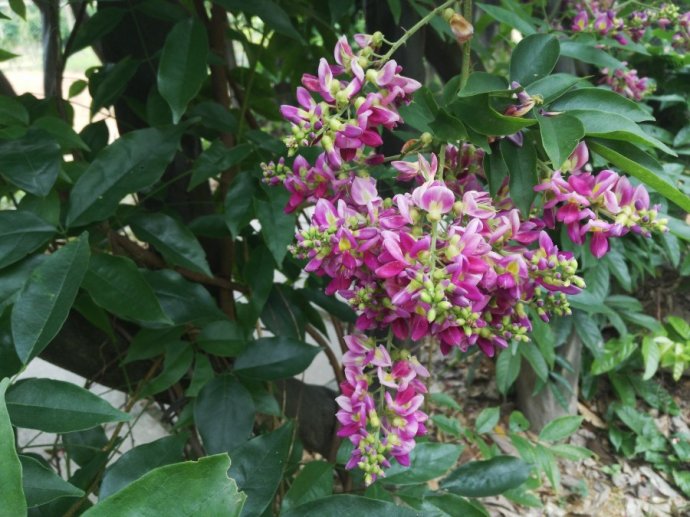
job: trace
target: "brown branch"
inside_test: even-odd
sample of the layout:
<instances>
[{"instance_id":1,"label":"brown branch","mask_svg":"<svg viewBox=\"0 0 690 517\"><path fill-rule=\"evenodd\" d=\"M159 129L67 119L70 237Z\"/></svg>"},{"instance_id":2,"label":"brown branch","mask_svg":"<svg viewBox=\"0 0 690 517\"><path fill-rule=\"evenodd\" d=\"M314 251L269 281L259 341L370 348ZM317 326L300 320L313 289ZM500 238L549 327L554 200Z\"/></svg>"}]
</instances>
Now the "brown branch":
<instances>
[{"instance_id":1,"label":"brown branch","mask_svg":"<svg viewBox=\"0 0 690 517\"><path fill-rule=\"evenodd\" d=\"M322 346L330 364L339 385L340 384L345 381L345 378L340 364L333 351L330 346L329 342L318 332L318 330L311 325L306 325L306 331L318 344Z\"/></svg>"}]
</instances>

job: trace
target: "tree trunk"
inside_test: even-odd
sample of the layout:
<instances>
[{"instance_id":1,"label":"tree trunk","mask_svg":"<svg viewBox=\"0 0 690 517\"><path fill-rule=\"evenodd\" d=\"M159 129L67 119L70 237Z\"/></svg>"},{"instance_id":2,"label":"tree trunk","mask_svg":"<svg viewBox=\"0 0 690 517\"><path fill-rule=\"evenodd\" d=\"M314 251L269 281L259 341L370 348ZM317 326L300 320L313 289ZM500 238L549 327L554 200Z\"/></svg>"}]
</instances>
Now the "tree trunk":
<instances>
[{"instance_id":1,"label":"tree trunk","mask_svg":"<svg viewBox=\"0 0 690 517\"><path fill-rule=\"evenodd\" d=\"M557 386L567 403L567 407L562 406L551 387L545 385L537 394L532 393L539 380L528 362L523 359L521 370L516 383L517 395L517 405L530 422L532 431L539 432L550 421L561 416L577 414L578 389L582 344L574 331L564 345L556 352L572 366L573 372L561 368L560 374L569 382L573 392L569 392L561 386Z\"/></svg>"}]
</instances>

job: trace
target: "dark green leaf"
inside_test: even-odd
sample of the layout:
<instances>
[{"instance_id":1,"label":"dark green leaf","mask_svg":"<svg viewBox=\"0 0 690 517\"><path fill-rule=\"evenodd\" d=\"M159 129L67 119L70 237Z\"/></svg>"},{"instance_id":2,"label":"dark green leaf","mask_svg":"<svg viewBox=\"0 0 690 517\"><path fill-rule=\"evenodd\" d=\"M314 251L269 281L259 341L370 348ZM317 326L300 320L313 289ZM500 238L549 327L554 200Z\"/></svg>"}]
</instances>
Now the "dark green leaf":
<instances>
[{"instance_id":1,"label":"dark green leaf","mask_svg":"<svg viewBox=\"0 0 690 517\"><path fill-rule=\"evenodd\" d=\"M44 196L49 193L57 178L61 162L61 151L59 145L52 136L41 130L30 130L26 135L18 139L0 141L0 173L5 179L19 188L38 196Z\"/></svg>"},{"instance_id":2,"label":"dark green leaf","mask_svg":"<svg viewBox=\"0 0 690 517\"><path fill-rule=\"evenodd\" d=\"M147 323L172 323L165 314L153 290L146 282L144 277L133 262L127 258L102 254L92 255L82 286L86 289L97 304L123 319Z\"/></svg>"},{"instance_id":3,"label":"dark green leaf","mask_svg":"<svg viewBox=\"0 0 690 517\"><path fill-rule=\"evenodd\" d=\"M256 516L261 515L271 502L282 478L293 441L294 425L290 421L273 432L261 435L253 439L233 451L233 462L228 474L236 481L241 490L247 494L247 503L242 515L247 516Z\"/></svg>"},{"instance_id":4,"label":"dark green leaf","mask_svg":"<svg viewBox=\"0 0 690 517\"><path fill-rule=\"evenodd\" d=\"M459 98L448 107L450 111L462 121L468 127L480 134L490 136L498 136L511 135L523 129L536 123L536 119L530 119L518 117L511 117L500 114L490 106L488 93L476 96Z\"/></svg>"},{"instance_id":5,"label":"dark green leaf","mask_svg":"<svg viewBox=\"0 0 690 517\"><path fill-rule=\"evenodd\" d=\"M478 501L470 501L455 494L447 493L432 493L424 497L424 501L428 502L441 510L449 516L476 517L489 517L489 513L484 508Z\"/></svg>"},{"instance_id":6,"label":"dark green leaf","mask_svg":"<svg viewBox=\"0 0 690 517\"><path fill-rule=\"evenodd\" d=\"M598 141L589 141L588 143L591 150L595 152L616 166L635 177L658 192L666 198L685 210L690 212L690 197L682 193L675 187L646 167L632 160L628 157L618 152Z\"/></svg>"},{"instance_id":7,"label":"dark green leaf","mask_svg":"<svg viewBox=\"0 0 690 517\"><path fill-rule=\"evenodd\" d=\"M2 210L0 214L0 268L3 268L19 260L48 242L55 233L56 229L37 216L29 212L12 210Z\"/></svg>"},{"instance_id":8,"label":"dark green leaf","mask_svg":"<svg viewBox=\"0 0 690 517\"><path fill-rule=\"evenodd\" d=\"M635 122L640 122L654 120L654 117L642 108L640 104L632 101L613 91L593 87L591 88L579 88L569 92L561 97L550 106L550 110L557 111L584 110L593 110L614 113L626 117Z\"/></svg>"},{"instance_id":9,"label":"dark green leaf","mask_svg":"<svg viewBox=\"0 0 690 517\"><path fill-rule=\"evenodd\" d=\"M580 416L563 416L555 419L545 425L539 435L539 439L548 442L556 442L567 438L577 431L584 419Z\"/></svg>"},{"instance_id":10,"label":"dark green leaf","mask_svg":"<svg viewBox=\"0 0 690 517\"><path fill-rule=\"evenodd\" d=\"M198 157L194 164L189 186L189 190L209 179L239 164L252 153L253 147L248 144L242 144L229 148L220 141L216 141L205 151Z\"/></svg>"},{"instance_id":11,"label":"dark green leaf","mask_svg":"<svg viewBox=\"0 0 690 517\"><path fill-rule=\"evenodd\" d=\"M560 47L558 40L554 36L543 34L532 34L521 40L512 53L510 64L510 79L517 82L523 86L527 86L532 83L547 76L553 69L559 57Z\"/></svg>"},{"instance_id":12,"label":"dark green leaf","mask_svg":"<svg viewBox=\"0 0 690 517\"><path fill-rule=\"evenodd\" d=\"M0 124L7 125L15 125L28 126L29 122L29 114L26 108L18 101L15 98L6 96L0 96L0 120L1 120Z\"/></svg>"},{"instance_id":13,"label":"dark green leaf","mask_svg":"<svg viewBox=\"0 0 690 517\"><path fill-rule=\"evenodd\" d=\"M490 16L496 20L512 28L516 29L523 34L530 35L535 33L535 29L532 24L528 22L521 17L507 9L489 4L478 3L477 5Z\"/></svg>"},{"instance_id":14,"label":"dark green leaf","mask_svg":"<svg viewBox=\"0 0 690 517\"><path fill-rule=\"evenodd\" d=\"M171 517L191 517L203 515L230 517L240 517L246 496L238 491L236 483L228 477L229 459L226 453L202 458L195 462L185 462L162 466L149 472L123 489L100 502L81 515L85 517L107 517L131 515L165 515Z\"/></svg>"},{"instance_id":15,"label":"dark green leaf","mask_svg":"<svg viewBox=\"0 0 690 517\"><path fill-rule=\"evenodd\" d=\"M625 66L622 62L614 58L611 54L591 45L579 42L565 40L560 42L560 52L561 56L569 57L586 63L593 64L601 68L608 68L613 69L624 68Z\"/></svg>"},{"instance_id":16,"label":"dark green leaf","mask_svg":"<svg viewBox=\"0 0 690 517\"><path fill-rule=\"evenodd\" d=\"M252 432L255 414L255 407L251 396L247 389L231 375L225 374L217 377L204 386L197 398L194 405L194 421L203 440L205 450L211 454L223 452L230 452L247 441Z\"/></svg>"},{"instance_id":17,"label":"dark green leaf","mask_svg":"<svg viewBox=\"0 0 690 517\"><path fill-rule=\"evenodd\" d=\"M183 458L183 449L188 435L181 434L176 436L168 436L143 445L135 447L126 452L107 468L103 476L99 492L99 499L102 500L119 491L152 470L165 465L176 463Z\"/></svg>"},{"instance_id":18,"label":"dark green leaf","mask_svg":"<svg viewBox=\"0 0 690 517\"><path fill-rule=\"evenodd\" d=\"M179 266L208 276L212 276L204 251L194 234L187 227L177 220L163 213L152 213L140 214L129 220L132 229L140 240L150 243L160 252L169 264Z\"/></svg>"},{"instance_id":19,"label":"dark green leaf","mask_svg":"<svg viewBox=\"0 0 690 517\"><path fill-rule=\"evenodd\" d=\"M265 304L261 315L261 319L271 333L277 336L283 336L298 339L304 339L306 320L304 312L300 306L299 301L295 293L289 286L282 284L275 284Z\"/></svg>"},{"instance_id":20,"label":"dark green leaf","mask_svg":"<svg viewBox=\"0 0 690 517\"><path fill-rule=\"evenodd\" d=\"M22 485L22 467L15 448L15 438L5 400L6 392L9 385L9 379L1 379L0 384L0 480L0 499L3 509L7 516L21 516L26 515L27 507Z\"/></svg>"},{"instance_id":21,"label":"dark green leaf","mask_svg":"<svg viewBox=\"0 0 690 517\"><path fill-rule=\"evenodd\" d=\"M517 353L513 354L509 348L500 352L496 364L496 376L497 386L500 392L505 395L516 380L521 368L521 354Z\"/></svg>"},{"instance_id":22,"label":"dark green leaf","mask_svg":"<svg viewBox=\"0 0 690 517\"><path fill-rule=\"evenodd\" d=\"M206 32L201 22L196 17L191 17L176 24L168 34L163 47L158 70L157 81L159 91L162 96L169 104L173 114L173 120L176 124L183 115L190 100L196 96L206 76L206 57L208 53L208 40Z\"/></svg>"},{"instance_id":23,"label":"dark green leaf","mask_svg":"<svg viewBox=\"0 0 690 517\"><path fill-rule=\"evenodd\" d=\"M529 214L531 205L536 195L534 188L538 181L536 166L537 160L536 151L533 145L526 140L521 149L510 141L503 139L500 144L501 153L507 166L509 174L509 182L510 196L524 217Z\"/></svg>"},{"instance_id":24,"label":"dark green leaf","mask_svg":"<svg viewBox=\"0 0 690 517\"><path fill-rule=\"evenodd\" d=\"M260 339L249 344L248 348L235 360L235 370L238 375L259 380L272 380L288 378L300 373L306 369L320 349L297 340L285 337L271 337Z\"/></svg>"},{"instance_id":25,"label":"dark green leaf","mask_svg":"<svg viewBox=\"0 0 690 517\"><path fill-rule=\"evenodd\" d=\"M76 32L73 42L69 49L69 54L73 54L84 48L88 47L94 42L111 32L119 23L127 11L125 9L112 7L100 8L83 23Z\"/></svg>"},{"instance_id":26,"label":"dark green leaf","mask_svg":"<svg viewBox=\"0 0 690 517\"><path fill-rule=\"evenodd\" d=\"M541 352L534 343L530 342L522 343L518 347L522 355L529 363L536 375L541 381L546 382L549 374L549 368Z\"/></svg>"},{"instance_id":27,"label":"dark green leaf","mask_svg":"<svg viewBox=\"0 0 690 517\"><path fill-rule=\"evenodd\" d=\"M510 456L497 456L489 460L469 462L454 471L440 483L442 488L459 495L470 497L486 497L500 494L510 489L515 488L523 484L529 476L530 466L521 459Z\"/></svg>"},{"instance_id":28,"label":"dark green leaf","mask_svg":"<svg viewBox=\"0 0 690 517\"><path fill-rule=\"evenodd\" d=\"M155 329L142 329L135 335L128 348L127 356L122 362L123 365L138 360L149 359L163 354L167 346L171 343L180 341L183 330L182 326L177 328Z\"/></svg>"},{"instance_id":29,"label":"dark green leaf","mask_svg":"<svg viewBox=\"0 0 690 517\"><path fill-rule=\"evenodd\" d=\"M163 368L159 375L149 381L141 391L141 395L145 397L159 393L167 389L184 377L192 365L194 354L193 347L187 342L174 342L167 345L164 358Z\"/></svg>"},{"instance_id":30,"label":"dark green leaf","mask_svg":"<svg viewBox=\"0 0 690 517\"><path fill-rule=\"evenodd\" d=\"M31 378L19 382L11 387L6 396L7 407L14 426L54 433L63 433L88 429L106 422L126 421L130 419L129 415L116 409L104 400L90 392L71 383L51 379Z\"/></svg>"},{"instance_id":31,"label":"dark green leaf","mask_svg":"<svg viewBox=\"0 0 690 517\"><path fill-rule=\"evenodd\" d=\"M324 461L312 461L307 463L294 481L283 499L281 509L284 512L303 504L329 496L333 493L333 465Z\"/></svg>"},{"instance_id":32,"label":"dark green leaf","mask_svg":"<svg viewBox=\"0 0 690 517\"><path fill-rule=\"evenodd\" d=\"M182 131L179 127L170 127L165 129L150 128L129 132L101 151L83 174L78 179L71 192L66 221L67 226L76 226L83 225L106 218L114 213L121 199L128 194L148 188L160 179L166 167L173 157Z\"/></svg>"},{"instance_id":33,"label":"dark green leaf","mask_svg":"<svg viewBox=\"0 0 690 517\"><path fill-rule=\"evenodd\" d=\"M224 357L235 357L241 353L247 346L247 340L242 329L236 321L222 320L209 323L202 327L201 331L197 339L197 345L203 350L213 355Z\"/></svg>"},{"instance_id":34,"label":"dark green leaf","mask_svg":"<svg viewBox=\"0 0 690 517\"><path fill-rule=\"evenodd\" d=\"M429 123L429 127L433 136L436 138L445 142L453 142L467 138L467 133L464 125L460 120L449 113L445 109L440 109L436 115L435 119Z\"/></svg>"},{"instance_id":35,"label":"dark green leaf","mask_svg":"<svg viewBox=\"0 0 690 517\"><path fill-rule=\"evenodd\" d=\"M111 106L122 96L131 80L142 62L132 59L130 55L115 63L109 63L98 69L97 73L91 76L89 84L92 95L92 100L90 112L92 117L102 108Z\"/></svg>"},{"instance_id":36,"label":"dark green leaf","mask_svg":"<svg viewBox=\"0 0 690 517\"><path fill-rule=\"evenodd\" d=\"M256 16L260 18L265 22L267 26L279 33L296 40L301 43L305 41L295 28L286 12L275 2L268 0L254 0L250 2L243 0L217 0L215 2L224 7L231 12L241 11L250 16Z\"/></svg>"},{"instance_id":37,"label":"dark green leaf","mask_svg":"<svg viewBox=\"0 0 690 517\"><path fill-rule=\"evenodd\" d=\"M295 214L285 214L284 209L289 197L289 192L283 189L268 189L269 201L264 201L254 198L254 208L262 229L261 233L264 239L266 245L271 252L277 264L280 266L287 252L288 245L293 243L296 220Z\"/></svg>"},{"instance_id":38,"label":"dark green leaf","mask_svg":"<svg viewBox=\"0 0 690 517\"><path fill-rule=\"evenodd\" d=\"M253 200L256 190L255 181L249 172L243 172L238 174L230 185L225 201L225 222L233 237L237 237L240 231L251 221L253 214Z\"/></svg>"},{"instance_id":39,"label":"dark green leaf","mask_svg":"<svg viewBox=\"0 0 690 517\"><path fill-rule=\"evenodd\" d=\"M458 94L459 97L467 97L487 93L509 92L508 82L503 77L485 72L475 72L470 75L464 88Z\"/></svg>"},{"instance_id":40,"label":"dark green leaf","mask_svg":"<svg viewBox=\"0 0 690 517\"><path fill-rule=\"evenodd\" d=\"M82 497L85 492L64 480L51 469L45 466L37 460L31 457L22 455L20 458L23 474L23 487L28 507L30 508L45 504L62 497Z\"/></svg>"},{"instance_id":41,"label":"dark green leaf","mask_svg":"<svg viewBox=\"0 0 690 517\"><path fill-rule=\"evenodd\" d=\"M75 132L71 125L59 118L52 116L44 116L34 121L32 127L42 130L51 135L62 148L67 151L77 149L89 151L89 148L79 135Z\"/></svg>"},{"instance_id":42,"label":"dark green leaf","mask_svg":"<svg viewBox=\"0 0 690 517\"><path fill-rule=\"evenodd\" d=\"M574 117L565 114L553 117L547 117L537 116L540 128L541 141L554 169L560 169L563 164L568 158L584 135L584 128L581 122Z\"/></svg>"},{"instance_id":43,"label":"dark green leaf","mask_svg":"<svg viewBox=\"0 0 690 517\"><path fill-rule=\"evenodd\" d=\"M85 233L78 239L71 242L52 254L35 269L20 293L12 311L12 333L17 353L20 359L25 363L32 357L37 355L50 343L62 326L68 315L89 262L88 234Z\"/></svg>"},{"instance_id":44,"label":"dark green leaf","mask_svg":"<svg viewBox=\"0 0 690 517\"><path fill-rule=\"evenodd\" d=\"M418 443L410 455L411 467L404 467L395 462L386 472L386 477L382 480L385 484L408 485L426 482L440 477L455 465L463 449L462 445L435 443Z\"/></svg>"},{"instance_id":45,"label":"dark green leaf","mask_svg":"<svg viewBox=\"0 0 690 517\"><path fill-rule=\"evenodd\" d=\"M450 395L446 393L440 392L430 393L428 396L429 401L433 403L438 406L445 407L450 409L454 409L459 411L462 410L462 406Z\"/></svg>"},{"instance_id":46,"label":"dark green leaf","mask_svg":"<svg viewBox=\"0 0 690 517\"><path fill-rule=\"evenodd\" d=\"M395 505L394 503L386 502L355 495L335 495L307 503L282 513L280 517L319 517L341 515L353 516L400 517L413 517L420 514L409 508Z\"/></svg>"},{"instance_id":47,"label":"dark green leaf","mask_svg":"<svg viewBox=\"0 0 690 517\"><path fill-rule=\"evenodd\" d=\"M576 84L584 79L570 74L562 73L555 73L541 79L530 84L528 92L531 95L540 95L543 99L545 104L549 104L564 94Z\"/></svg>"},{"instance_id":48,"label":"dark green leaf","mask_svg":"<svg viewBox=\"0 0 690 517\"><path fill-rule=\"evenodd\" d=\"M99 426L86 430L62 434L62 442L69 459L81 467L85 466L92 461L106 449L109 439L106 434L103 426Z\"/></svg>"}]
</instances>

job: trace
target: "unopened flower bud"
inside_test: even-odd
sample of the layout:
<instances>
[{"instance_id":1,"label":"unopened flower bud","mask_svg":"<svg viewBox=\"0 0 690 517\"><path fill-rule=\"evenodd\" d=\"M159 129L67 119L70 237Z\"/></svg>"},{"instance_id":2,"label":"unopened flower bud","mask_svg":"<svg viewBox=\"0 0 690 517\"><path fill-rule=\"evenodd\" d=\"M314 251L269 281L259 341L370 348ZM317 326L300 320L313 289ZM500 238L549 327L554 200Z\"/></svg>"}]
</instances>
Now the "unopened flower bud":
<instances>
[{"instance_id":1,"label":"unopened flower bud","mask_svg":"<svg viewBox=\"0 0 690 517\"><path fill-rule=\"evenodd\" d=\"M474 31L472 24L461 15L455 12L449 21L451 30L460 44L467 42L472 38Z\"/></svg>"}]
</instances>

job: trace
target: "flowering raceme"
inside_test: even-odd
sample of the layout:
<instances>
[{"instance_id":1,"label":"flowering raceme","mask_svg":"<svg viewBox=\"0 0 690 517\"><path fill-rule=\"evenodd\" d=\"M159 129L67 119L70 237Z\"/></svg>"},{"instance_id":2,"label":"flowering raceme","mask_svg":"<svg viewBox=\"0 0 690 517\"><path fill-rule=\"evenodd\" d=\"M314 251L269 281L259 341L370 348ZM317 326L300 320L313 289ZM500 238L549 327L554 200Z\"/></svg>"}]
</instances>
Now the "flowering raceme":
<instances>
[{"instance_id":1,"label":"flowering raceme","mask_svg":"<svg viewBox=\"0 0 690 517\"><path fill-rule=\"evenodd\" d=\"M389 160L379 153L381 128L392 130L402 122L398 107L408 102L420 83L400 75L400 66L377 53L384 39L378 34L356 36L357 51L342 37L335 46L335 65L321 59L317 76L306 74L297 92L298 106L281 106L281 113L293 124L293 134L287 141L291 156L301 146L319 146L322 152L312 164L298 154L289 167L283 159L263 166L266 183L283 185L291 193L286 212L312 207L309 225L299 230L290 252L306 262L305 271L330 279L325 292L339 295L357 311L356 333L345 338L348 350L343 359L346 380L341 384L342 396L338 397L340 431L355 447L347 468L360 467L368 484L381 476L392 458L406 466L417 436L424 435L427 415L420 409L426 390L422 380L430 374L410 351L393 347L393 337L416 342L436 339L443 354L476 346L490 357L513 341L527 341L531 329L530 310L547 322L551 314L570 314L566 295L578 293L584 286L572 254L558 249L547 232L559 221L566 225L572 241L582 244L588 234L592 251L598 257L608 250L608 239L631 231L643 234L662 225L643 187L633 188L627 179L610 170L594 174L582 170L589 159L586 146L582 142L558 172L538 186L545 201L543 216L522 216L509 197L506 183L495 200L488 195L483 169L484 152L469 144L445 145L430 153L431 137L426 134L404 147L403 159ZM377 181L367 173L370 165L390 162L399 182L407 187L394 196L382 197ZM364 331L389 330L385 346L366 336ZM533 100L517 98L521 105L529 103Z\"/></svg>"}]
</instances>

